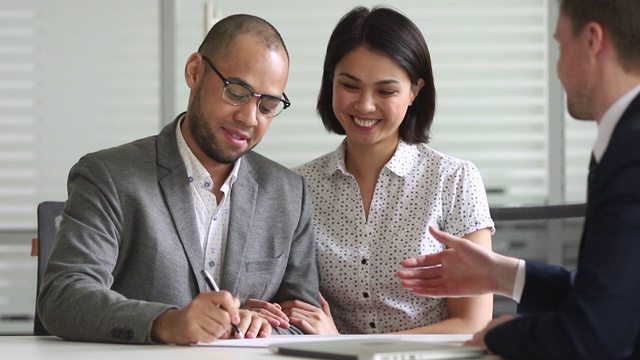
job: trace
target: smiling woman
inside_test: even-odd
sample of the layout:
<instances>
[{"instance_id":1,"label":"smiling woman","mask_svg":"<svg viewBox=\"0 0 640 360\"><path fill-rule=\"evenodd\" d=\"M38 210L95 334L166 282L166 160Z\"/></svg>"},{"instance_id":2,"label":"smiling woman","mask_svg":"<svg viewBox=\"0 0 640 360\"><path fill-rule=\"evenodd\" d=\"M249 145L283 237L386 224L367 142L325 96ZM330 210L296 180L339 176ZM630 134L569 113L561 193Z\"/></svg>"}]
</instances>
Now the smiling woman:
<instances>
[{"instance_id":1,"label":"smiling woman","mask_svg":"<svg viewBox=\"0 0 640 360\"><path fill-rule=\"evenodd\" d=\"M427 145L435 108L435 91L429 51L423 35L411 20L397 11L386 7L355 7L338 22L328 42L317 108L327 131L346 136L336 150L294 169L307 179L313 199L318 268L321 292L326 302L321 310L296 301L288 301L280 304L291 323L310 333L466 333L478 331L492 316L492 299L491 295L460 299L422 298L400 287L394 277L398 265L404 258L419 254L440 252L443 247L428 234L428 227L447 229L490 250L493 227L483 183L478 170L471 162L445 155Z\"/></svg>"}]
</instances>

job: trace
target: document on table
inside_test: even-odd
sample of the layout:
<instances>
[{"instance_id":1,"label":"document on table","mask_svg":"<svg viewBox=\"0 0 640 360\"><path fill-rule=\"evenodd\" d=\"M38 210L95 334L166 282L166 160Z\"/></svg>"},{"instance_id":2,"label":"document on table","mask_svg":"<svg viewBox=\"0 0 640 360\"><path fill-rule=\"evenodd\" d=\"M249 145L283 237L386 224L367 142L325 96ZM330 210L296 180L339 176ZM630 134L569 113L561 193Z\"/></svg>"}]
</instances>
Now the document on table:
<instances>
[{"instance_id":1,"label":"document on table","mask_svg":"<svg viewBox=\"0 0 640 360\"><path fill-rule=\"evenodd\" d=\"M459 344L470 339L472 335L468 334L440 334L418 335L396 335L391 335L275 335L266 338L244 339L223 339L208 343L201 342L194 345L197 346L230 347L266 348L273 344L281 343L321 341L342 339L342 340L363 338L370 339L380 338L383 339L399 339L411 341L416 341L442 343L455 343Z\"/></svg>"}]
</instances>

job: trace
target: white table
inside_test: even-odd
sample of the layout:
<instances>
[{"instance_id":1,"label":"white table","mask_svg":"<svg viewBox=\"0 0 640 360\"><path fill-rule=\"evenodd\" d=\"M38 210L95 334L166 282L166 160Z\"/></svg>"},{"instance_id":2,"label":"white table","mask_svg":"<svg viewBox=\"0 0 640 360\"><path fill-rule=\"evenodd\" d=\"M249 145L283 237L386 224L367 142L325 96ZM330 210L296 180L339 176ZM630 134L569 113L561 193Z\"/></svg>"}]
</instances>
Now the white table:
<instances>
[{"instance_id":1,"label":"white table","mask_svg":"<svg viewBox=\"0 0 640 360\"><path fill-rule=\"evenodd\" d=\"M308 358L278 355L271 353L266 347L236 347L202 346L143 345L131 345L75 342L65 341L55 337L47 336L0 336L0 359L7 360L119 360L123 359L140 360L162 360L167 359L178 360L234 360L238 359L245 360L261 359L278 360L303 360ZM440 342L461 342L468 338L468 335L421 335L417 337L413 335L407 339ZM280 341L289 340L292 336L273 336L273 341ZM329 338L306 335L319 340ZM497 357L488 356L484 359L497 359ZM338 336L345 339L352 336ZM294 336L298 339L302 336Z\"/></svg>"}]
</instances>

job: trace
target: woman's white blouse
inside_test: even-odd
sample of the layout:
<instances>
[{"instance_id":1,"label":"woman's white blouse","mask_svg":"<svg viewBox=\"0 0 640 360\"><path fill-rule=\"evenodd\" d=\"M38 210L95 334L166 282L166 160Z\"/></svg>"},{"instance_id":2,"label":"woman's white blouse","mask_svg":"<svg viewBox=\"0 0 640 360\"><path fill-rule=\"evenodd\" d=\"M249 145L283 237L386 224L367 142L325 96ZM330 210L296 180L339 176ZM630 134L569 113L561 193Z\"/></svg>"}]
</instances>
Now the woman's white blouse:
<instances>
[{"instance_id":1,"label":"woman's white blouse","mask_svg":"<svg viewBox=\"0 0 640 360\"><path fill-rule=\"evenodd\" d=\"M470 162L445 155L423 144L412 145L400 142L394 155L382 170L377 182L367 220L364 210L358 185L354 177L346 171L344 159L346 146L345 141L334 151L293 170L305 177L312 193L317 246L317 259L321 292L330 305L335 323L340 333L385 333L405 330L439 322L447 318L446 300L417 296L402 288L396 276L402 260L420 254L434 253L443 250L443 246L428 234L428 226L432 226L460 237L480 229L489 228L494 231L482 178L477 168Z\"/></svg>"}]
</instances>

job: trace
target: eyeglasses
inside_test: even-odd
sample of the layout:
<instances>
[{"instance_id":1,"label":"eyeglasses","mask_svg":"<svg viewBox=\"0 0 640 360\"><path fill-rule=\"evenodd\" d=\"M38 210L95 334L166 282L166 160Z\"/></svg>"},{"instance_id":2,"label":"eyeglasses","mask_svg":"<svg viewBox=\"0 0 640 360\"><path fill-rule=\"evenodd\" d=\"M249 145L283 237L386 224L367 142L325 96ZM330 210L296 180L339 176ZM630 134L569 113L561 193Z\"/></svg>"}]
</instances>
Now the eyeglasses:
<instances>
[{"instance_id":1,"label":"eyeglasses","mask_svg":"<svg viewBox=\"0 0 640 360\"><path fill-rule=\"evenodd\" d=\"M271 118L275 117L281 113L284 109L288 108L291 104L285 93L282 99L274 96L255 93L249 86L228 79L224 77L208 58L203 55L202 57L220 78L224 84L223 98L228 104L238 106L246 103L253 97L258 97L258 102L257 106L260 114L266 117Z\"/></svg>"}]
</instances>

